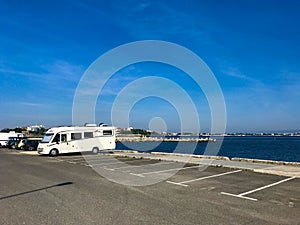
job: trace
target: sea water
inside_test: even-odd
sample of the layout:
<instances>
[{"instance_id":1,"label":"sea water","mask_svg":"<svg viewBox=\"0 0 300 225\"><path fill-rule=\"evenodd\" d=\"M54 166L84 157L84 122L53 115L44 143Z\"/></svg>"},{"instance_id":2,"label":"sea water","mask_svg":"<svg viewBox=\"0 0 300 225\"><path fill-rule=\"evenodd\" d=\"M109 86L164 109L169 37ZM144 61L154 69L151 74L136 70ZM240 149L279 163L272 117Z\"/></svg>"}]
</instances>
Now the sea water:
<instances>
[{"instance_id":1,"label":"sea water","mask_svg":"<svg viewBox=\"0 0 300 225\"><path fill-rule=\"evenodd\" d=\"M226 136L223 140L220 149L215 155L224 156L231 158L235 157L244 158L258 159L282 161L295 162L300 162L300 136ZM116 149L125 150L134 150L146 152L166 152L171 153L176 149L176 153L190 153L198 155L206 154L207 142L200 142L196 143L190 142L169 142L118 142ZM218 140L215 142L210 142L210 145L218 145L222 142L220 137L212 137Z\"/></svg>"}]
</instances>

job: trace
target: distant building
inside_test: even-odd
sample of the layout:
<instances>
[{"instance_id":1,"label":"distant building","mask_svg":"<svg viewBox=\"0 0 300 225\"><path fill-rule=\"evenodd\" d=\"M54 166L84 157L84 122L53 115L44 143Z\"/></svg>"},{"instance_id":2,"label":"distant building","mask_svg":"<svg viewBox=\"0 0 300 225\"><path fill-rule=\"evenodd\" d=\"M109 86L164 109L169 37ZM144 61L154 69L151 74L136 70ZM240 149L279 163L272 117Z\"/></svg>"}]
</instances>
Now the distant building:
<instances>
[{"instance_id":1,"label":"distant building","mask_svg":"<svg viewBox=\"0 0 300 225\"><path fill-rule=\"evenodd\" d=\"M29 126L25 129L29 132L38 132L39 130L44 128L44 125L35 125L31 126Z\"/></svg>"}]
</instances>

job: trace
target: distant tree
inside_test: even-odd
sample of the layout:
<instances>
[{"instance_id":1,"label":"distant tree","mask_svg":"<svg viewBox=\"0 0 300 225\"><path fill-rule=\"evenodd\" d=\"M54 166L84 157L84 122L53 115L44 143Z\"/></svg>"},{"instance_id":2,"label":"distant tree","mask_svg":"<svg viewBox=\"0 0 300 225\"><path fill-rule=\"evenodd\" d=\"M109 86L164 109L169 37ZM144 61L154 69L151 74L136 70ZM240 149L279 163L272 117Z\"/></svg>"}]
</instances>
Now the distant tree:
<instances>
[{"instance_id":1,"label":"distant tree","mask_svg":"<svg viewBox=\"0 0 300 225\"><path fill-rule=\"evenodd\" d=\"M29 132L29 136L43 136L46 132L47 130L44 128L40 128L35 131L29 131L28 134Z\"/></svg>"},{"instance_id":2,"label":"distant tree","mask_svg":"<svg viewBox=\"0 0 300 225\"><path fill-rule=\"evenodd\" d=\"M17 133L23 133L21 132L26 131L26 129L18 127L16 128L14 128L13 131L15 131Z\"/></svg>"},{"instance_id":3,"label":"distant tree","mask_svg":"<svg viewBox=\"0 0 300 225\"><path fill-rule=\"evenodd\" d=\"M132 134L132 132L128 130L122 130L121 129L120 134Z\"/></svg>"},{"instance_id":4,"label":"distant tree","mask_svg":"<svg viewBox=\"0 0 300 225\"><path fill-rule=\"evenodd\" d=\"M43 127L41 129L40 127L39 134L44 135L45 134L47 130Z\"/></svg>"},{"instance_id":5,"label":"distant tree","mask_svg":"<svg viewBox=\"0 0 300 225\"><path fill-rule=\"evenodd\" d=\"M138 134L146 136L151 134L152 133L142 129L132 129L132 133L134 134Z\"/></svg>"},{"instance_id":6,"label":"distant tree","mask_svg":"<svg viewBox=\"0 0 300 225\"><path fill-rule=\"evenodd\" d=\"M151 132L149 132L143 129L132 129L130 130L122 130L121 129L120 134L137 134L145 136L150 135L151 135Z\"/></svg>"},{"instance_id":7,"label":"distant tree","mask_svg":"<svg viewBox=\"0 0 300 225\"><path fill-rule=\"evenodd\" d=\"M9 128L5 128L0 131L3 132L7 133L11 131Z\"/></svg>"}]
</instances>

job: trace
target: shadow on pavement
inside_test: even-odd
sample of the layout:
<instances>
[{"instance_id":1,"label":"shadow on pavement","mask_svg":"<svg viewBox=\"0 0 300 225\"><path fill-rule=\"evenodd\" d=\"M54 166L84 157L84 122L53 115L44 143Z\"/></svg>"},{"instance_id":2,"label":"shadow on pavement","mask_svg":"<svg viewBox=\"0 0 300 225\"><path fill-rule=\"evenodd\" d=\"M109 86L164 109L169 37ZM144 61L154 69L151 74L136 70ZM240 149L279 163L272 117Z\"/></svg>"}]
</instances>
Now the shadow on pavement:
<instances>
[{"instance_id":1,"label":"shadow on pavement","mask_svg":"<svg viewBox=\"0 0 300 225\"><path fill-rule=\"evenodd\" d=\"M0 200L7 199L7 198L16 197L22 195L31 193L39 191L44 190L51 188L56 187L64 186L73 184L73 182L63 182L65 183L61 183L54 185L48 186L46 187L33 190L25 192L15 194L7 196L1 197L0 196Z\"/></svg>"}]
</instances>

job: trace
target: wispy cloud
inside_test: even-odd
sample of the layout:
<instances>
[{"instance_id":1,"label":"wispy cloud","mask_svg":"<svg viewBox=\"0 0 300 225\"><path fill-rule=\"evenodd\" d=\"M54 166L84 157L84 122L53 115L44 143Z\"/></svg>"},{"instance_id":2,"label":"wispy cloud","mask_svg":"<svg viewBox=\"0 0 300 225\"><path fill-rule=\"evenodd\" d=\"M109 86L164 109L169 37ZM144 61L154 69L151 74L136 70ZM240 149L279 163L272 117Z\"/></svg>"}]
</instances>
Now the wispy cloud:
<instances>
[{"instance_id":1,"label":"wispy cloud","mask_svg":"<svg viewBox=\"0 0 300 225\"><path fill-rule=\"evenodd\" d=\"M5 75L5 81L6 85L10 87L14 84L16 80L20 80L21 85L18 85L18 91L23 90L24 97L28 98L40 99L42 95L45 98L53 99L56 95L56 99L63 99L62 97L71 101L74 96L75 90L78 83L80 79L84 72L83 66L79 65L75 65L65 61L58 60L54 62L44 65L40 65L37 67L31 69L31 71L22 70L19 67L15 68L3 62L0 63L0 74ZM31 106L38 106L35 104L24 102L23 106L24 105ZM36 96L34 93L39 93L40 96ZM16 93L12 93L13 96ZM57 96L61 96L60 98Z\"/></svg>"},{"instance_id":2,"label":"wispy cloud","mask_svg":"<svg viewBox=\"0 0 300 225\"><path fill-rule=\"evenodd\" d=\"M73 81L77 81L80 78L84 71L83 66L79 65L73 65L65 61L62 61L58 60L60 61L55 61L54 63L46 65L42 65L38 68L32 69L35 70L41 70L45 72L36 72L20 70L12 68L8 67L10 66L5 66L4 63L1 63L0 72L1 73L7 74L24 76L30 78L35 78L42 79L40 78L46 79L44 78L63 80Z\"/></svg>"},{"instance_id":3,"label":"wispy cloud","mask_svg":"<svg viewBox=\"0 0 300 225\"><path fill-rule=\"evenodd\" d=\"M26 106L30 106L35 107L42 106L44 105L40 103L28 102L22 102L19 104Z\"/></svg>"},{"instance_id":4,"label":"wispy cloud","mask_svg":"<svg viewBox=\"0 0 300 225\"><path fill-rule=\"evenodd\" d=\"M43 77L48 79L49 80L63 81L61 80L73 82L79 81L80 77L84 74L84 70L83 66L79 65L75 65L65 61L59 60L51 64L46 65L42 65L42 68L47 71L47 72L43 74Z\"/></svg>"},{"instance_id":5,"label":"wispy cloud","mask_svg":"<svg viewBox=\"0 0 300 225\"><path fill-rule=\"evenodd\" d=\"M38 73L25 71L15 70L17 69L4 68L0 68L0 73L8 74L13 75L23 76L27 77L38 78L42 78L43 75Z\"/></svg>"},{"instance_id":6,"label":"wispy cloud","mask_svg":"<svg viewBox=\"0 0 300 225\"><path fill-rule=\"evenodd\" d=\"M238 78L243 80L252 81L250 82L260 83L259 80L258 80L246 75L239 70L238 68L234 67L227 67L229 68L222 69L221 72L226 75L229 76L236 78Z\"/></svg>"}]
</instances>

